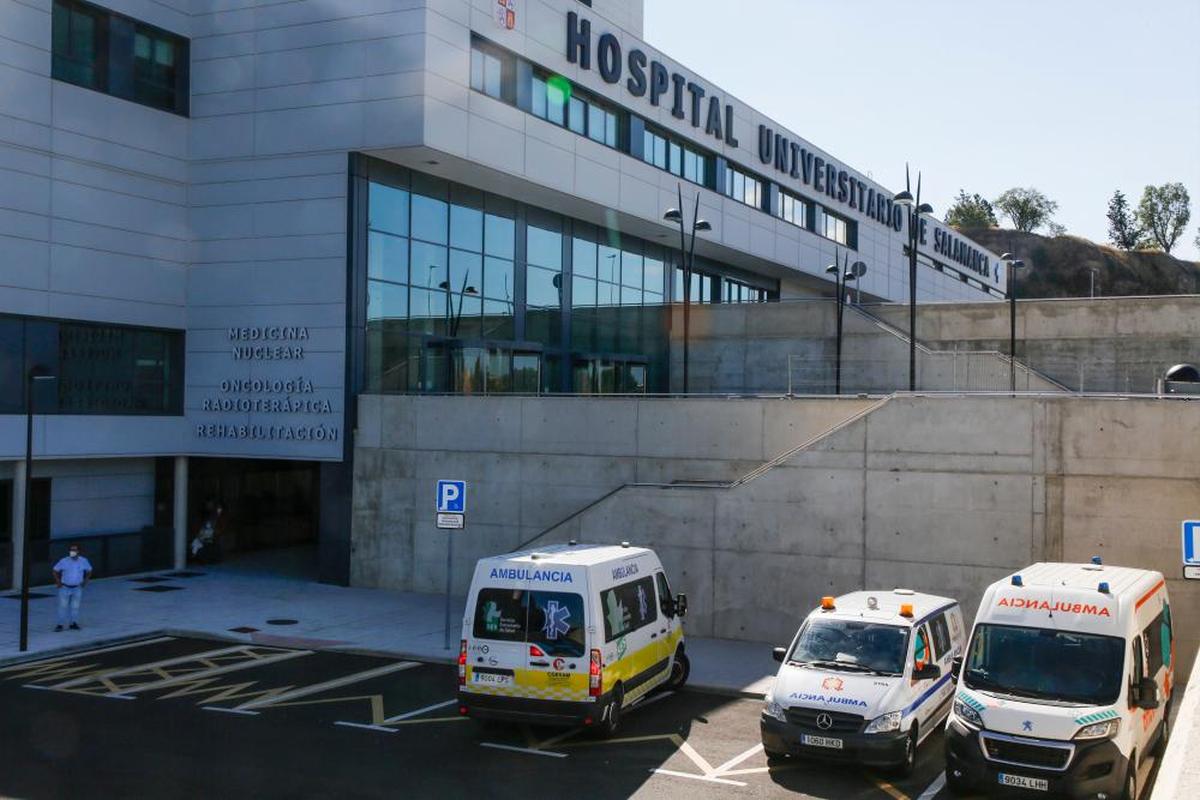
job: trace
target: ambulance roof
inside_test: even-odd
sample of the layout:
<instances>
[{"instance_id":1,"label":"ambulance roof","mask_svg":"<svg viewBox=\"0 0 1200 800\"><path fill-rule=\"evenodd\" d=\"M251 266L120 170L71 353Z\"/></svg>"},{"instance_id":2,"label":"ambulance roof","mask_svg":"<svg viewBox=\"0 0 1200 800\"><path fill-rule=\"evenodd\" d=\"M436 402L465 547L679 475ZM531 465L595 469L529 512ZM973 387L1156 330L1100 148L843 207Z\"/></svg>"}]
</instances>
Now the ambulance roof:
<instances>
[{"instance_id":1,"label":"ambulance roof","mask_svg":"<svg viewBox=\"0 0 1200 800\"><path fill-rule=\"evenodd\" d=\"M495 562L587 567L654 553L649 548L619 545L580 544L557 544L481 559L481 562L497 563Z\"/></svg>"},{"instance_id":2,"label":"ambulance roof","mask_svg":"<svg viewBox=\"0 0 1200 800\"><path fill-rule=\"evenodd\" d=\"M842 619L863 619L905 626L910 626L938 610L957 603L954 599L902 589L857 591L834 598L834 611L824 611L818 607L813 615ZM914 614L911 618L900 615L901 605L912 604ZM870 598L874 598L874 608L871 607Z\"/></svg>"},{"instance_id":3,"label":"ambulance roof","mask_svg":"<svg viewBox=\"0 0 1200 800\"><path fill-rule=\"evenodd\" d=\"M1074 629L1108 634L1121 629L1124 620L1137 611L1165 585L1161 572L1106 565L1050 562L1037 563L1017 571L991 586L986 594L977 619L1005 624L1028 625L1066 630ZM1013 582L1019 576L1019 584Z\"/></svg>"}]
</instances>

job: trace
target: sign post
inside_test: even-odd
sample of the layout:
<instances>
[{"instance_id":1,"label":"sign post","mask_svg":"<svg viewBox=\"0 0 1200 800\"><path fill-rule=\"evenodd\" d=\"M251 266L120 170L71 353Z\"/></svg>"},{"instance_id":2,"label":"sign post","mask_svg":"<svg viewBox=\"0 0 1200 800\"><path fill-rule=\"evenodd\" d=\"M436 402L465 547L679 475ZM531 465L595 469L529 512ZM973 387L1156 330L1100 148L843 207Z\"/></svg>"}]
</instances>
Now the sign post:
<instances>
[{"instance_id":1,"label":"sign post","mask_svg":"<svg viewBox=\"0 0 1200 800\"><path fill-rule=\"evenodd\" d=\"M436 527L440 530L463 530L465 526L466 482L459 480L439 480L437 484L436 501ZM453 551L454 534L450 532L447 537L446 583L444 617L444 649L449 650L451 639L450 635Z\"/></svg>"},{"instance_id":2,"label":"sign post","mask_svg":"<svg viewBox=\"0 0 1200 800\"><path fill-rule=\"evenodd\" d=\"M1188 520L1182 522L1182 549L1183 575L1184 579L1200 580L1200 520Z\"/></svg>"}]
</instances>

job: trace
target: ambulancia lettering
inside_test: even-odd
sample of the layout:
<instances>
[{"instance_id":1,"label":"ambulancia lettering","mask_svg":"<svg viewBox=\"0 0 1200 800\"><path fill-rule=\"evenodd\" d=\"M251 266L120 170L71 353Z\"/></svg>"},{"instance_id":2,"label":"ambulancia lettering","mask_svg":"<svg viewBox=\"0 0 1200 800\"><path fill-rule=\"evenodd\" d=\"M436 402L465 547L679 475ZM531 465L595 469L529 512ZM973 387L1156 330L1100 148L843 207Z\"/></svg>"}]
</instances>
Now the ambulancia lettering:
<instances>
[{"instance_id":1,"label":"ambulancia lettering","mask_svg":"<svg viewBox=\"0 0 1200 800\"><path fill-rule=\"evenodd\" d=\"M492 568L489 577L493 579L537 581L555 583L573 583L573 575L569 572L558 570L532 570L524 568Z\"/></svg>"},{"instance_id":2,"label":"ambulancia lettering","mask_svg":"<svg viewBox=\"0 0 1200 800\"><path fill-rule=\"evenodd\" d=\"M1105 617L1111 617L1110 610L1106 607L1092 604L1057 601L1052 602L1042 599L1014 597L1002 597L997 604L1000 607L1067 613Z\"/></svg>"},{"instance_id":3,"label":"ambulancia lettering","mask_svg":"<svg viewBox=\"0 0 1200 800\"><path fill-rule=\"evenodd\" d=\"M788 698L809 703L819 703L829 705L837 705L861 707L867 707L867 703L861 699L831 696L801 692L793 692Z\"/></svg>"},{"instance_id":4,"label":"ambulancia lettering","mask_svg":"<svg viewBox=\"0 0 1200 800\"><path fill-rule=\"evenodd\" d=\"M629 576L636 575L639 571L636 562L615 567L612 571L612 576L614 580L619 580Z\"/></svg>"}]
</instances>

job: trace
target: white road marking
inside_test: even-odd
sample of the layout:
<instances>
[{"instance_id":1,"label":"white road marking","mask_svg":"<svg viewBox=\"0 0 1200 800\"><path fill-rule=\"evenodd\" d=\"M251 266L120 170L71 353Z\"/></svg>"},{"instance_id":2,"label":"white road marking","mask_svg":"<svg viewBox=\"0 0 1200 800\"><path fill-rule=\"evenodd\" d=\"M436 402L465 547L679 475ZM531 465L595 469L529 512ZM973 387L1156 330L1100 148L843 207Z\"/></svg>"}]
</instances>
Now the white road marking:
<instances>
[{"instance_id":1,"label":"white road marking","mask_svg":"<svg viewBox=\"0 0 1200 800\"><path fill-rule=\"evenodd\" d=\"M227 708L215 706L203 706L202 709L210 711L235 714L244 715L258 715L260 712L239 710L235 708Z\"/></svg>"},{"instance_id":2,"label":"white road marking","mask_svg":"<svg viewBox=\"0 0 1200 800\"><path fill-rule=\"evenodd\" d=\"M716 768L715 774L724 774L738 764L751 757L763 749L762 743L758 743L741 754L733 758Z\"/></svg>"},{"instance_id":3,"label":"white road marking","mask_svg":"<svg viewBox=\"0 0 1200 800\"><path fill-rule=\"evenodd\" d=\"M236 706L237 710L250 710L284 704L293 700L392 673L420 666L419 662L411 661L403 661L386 665L321 683L299 688L273 697L262 698Z\"/></svg>"},{"instance_id":4,"label":"white road marking","mask_svg":"<svg viewBox=\"0 0 1200 800\"><path fill-rule=\"evenodd\" d=\"M149 663L123 667L101 673L83 676L48 687L57 690L64 690L94 682L99 683L114 677L142 672L146 672L162 667L173 666L178 664L232 654L244 651L247 645L241 644L234 646L180 656Z\"/></svg>"},{"instance_id":5,"label":"white road marking","mask_svg":"<svg viewBox=\"0 0 1200 800\"><path fill-rule=\"evenodd\" d=\"M481 741L480 746L495 749L545 756L560 758L566 758L567 754L563 753L526 748Z\"/></svg>"},{"instance_id":6,"label":"white road marking","mask_svg":"<svg viewBox=\"0 0 1200 800\"><path fill-rule=\"evenodd\" d=\"M645 700L640 700L633 706L631 710L643 708L653 703L666 698L674 694L673 690L661 693Z\"/></svg>"},{"instance_id":7,"label":"white road marking","mask_svg":"<svg viewBox=\"0 0 1200 800\"><path fill-rule=\"evenodd\" d=\"M351 727L377 731L388 733L396 733L398 729L386 727L379 725L357 723L342 721L338 721L334 723L337 726ZM251 714L256 712L247 712Z\"/></svg>"},{"instance_id":8,"label":"white road marking","mask_svg":"<svg viewBox=\"0 0 1200 800\"><path fill-rule=\"evenodd\" d=\"M385 725L418 716L425 713L458 703L457 699L452 699L385 719L381 724Z\"/></svg>"},{"instance_id":9,"label":"white road marking","mask_svg":"<svg viewBox=\"0 0 1200 800\"><path fill-rule=\"evenodd\" d=\"M721 784L743 787L747 785L746 783L707 775L701 775L658 768L649 770L651 773L692 779Z\"/></svg>"},{"instance_id":10,"label":"white road marking","mask_svg":"<svg viewBox=\"0 0 1200 800\"><path fill-rule=\"evenodd\" d=\"M173 640L175 638L167 636L148 639L92 650L85 650L32 661L27 661L0 668L0 673L20 671L34 666L51 663L74 661L86 657L129 649Z\"/></svg>"},{"instance_id":11,"label":"white road marking","mask_svg":"<svg viewBox=\"0 0 1200 800\"><path fill-rule=\"evenodd\" d=\"M918 796L917 800L932 800L946 786L946 774L942 771L932 784L928 787Z\"/></svg>"},{"instance_id":12,"label":"white road marking","mask_svg":"<svg viewBox=\"0 0 1200 800\"><path fill-rule=\"evenodd\" d=\"M172 687L180 684L222 675L238 671L277 663L298 657L312 654L312 651L295 650L280 652L269 656L186 674L138 685L122 688L122 693L134 693L147 692Z\"/></svg>"}]
</instances>

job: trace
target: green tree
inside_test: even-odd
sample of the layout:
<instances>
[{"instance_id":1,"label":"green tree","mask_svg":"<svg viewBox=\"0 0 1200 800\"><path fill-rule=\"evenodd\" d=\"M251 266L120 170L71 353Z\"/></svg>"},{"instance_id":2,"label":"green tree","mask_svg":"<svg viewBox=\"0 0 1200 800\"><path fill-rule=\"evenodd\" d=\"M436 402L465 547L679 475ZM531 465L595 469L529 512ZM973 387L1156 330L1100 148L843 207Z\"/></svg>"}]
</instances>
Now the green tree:
<instances>
[{"instance_id":1,"label":"green tree","mask_svg":"<svg viewBox=\"0 0 1200 800\"><path fill-rule=\"evenodd\" d=\"M1169 254L1190 221L1190 199L1187 191L1182 183L1168 183L1158 187L1146 185L1137 213L1137 219L1152 244Z\"/></svg>"},{"instance_id":2,"label":"green tree","mask_svg":"<svg viewBox=\"0 0 1200 800\"><path fill-rule=\"evenodd\" d=\"M1109 222L1109 238L1113 245L1124 250L1132 250L1137 248L1142 238L1143 232L1137 221L1135 213L1129 206L1124 194L1118 189L1114 193L1108 204L1107 218Z\"/></svg>"},{"instance_id":3,"label":"green tree","mask_svg":"<svg viewBox=\"0 0 1200 800\"><path fill-rule=\"evenodd\" d=\"M979 194L967 195L966 191L960 189L957 198L948 211L945 218L946 224L959 230L998 227L998 223L992 204L985 198Z\"/></svg>"},{"instance_id":4,"label":"green tree","mask_svg":"<svg viewBox=\"0 0 1200 800\"><path fill-rule=\"evenodd\" d=\"M1048 234L1051 237L1060 237L1066 235L1067 231L1065 226L1055 221L1048 221L1045 226Z\"/></svg>"},{"instance_id":5,"label":"green tree","mask_svg":"<svg viewBox=\"0 0 1200 800\"><path fill-rule=\"evenodd\" d=\"M1035 188L1023 188L1017 187L1006 191L992 203L996 208L1010 219L1014 228L1019 231L1029 233L1050 222L1053 214L1059 205Z\"/></svg>"}]
</instances>

